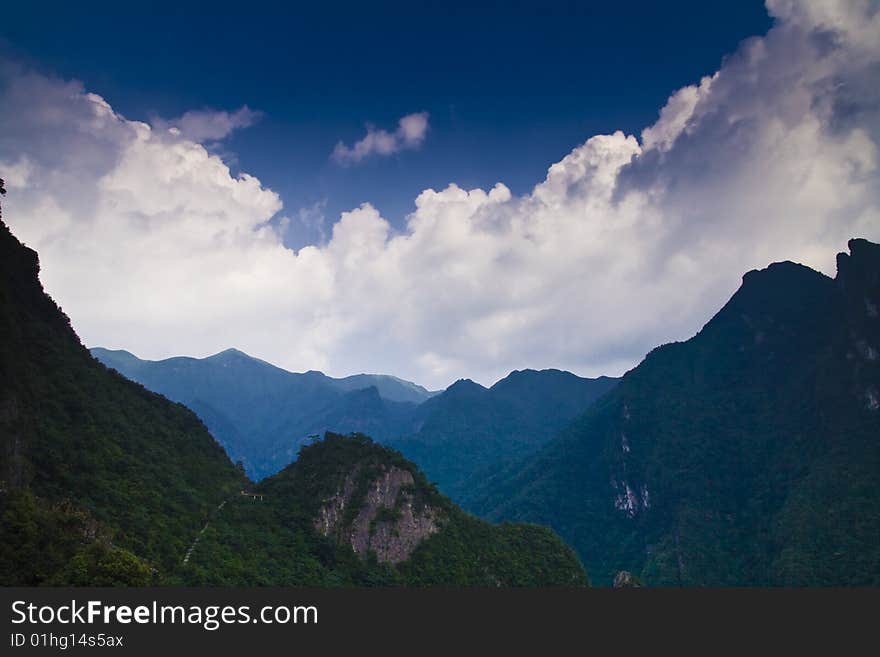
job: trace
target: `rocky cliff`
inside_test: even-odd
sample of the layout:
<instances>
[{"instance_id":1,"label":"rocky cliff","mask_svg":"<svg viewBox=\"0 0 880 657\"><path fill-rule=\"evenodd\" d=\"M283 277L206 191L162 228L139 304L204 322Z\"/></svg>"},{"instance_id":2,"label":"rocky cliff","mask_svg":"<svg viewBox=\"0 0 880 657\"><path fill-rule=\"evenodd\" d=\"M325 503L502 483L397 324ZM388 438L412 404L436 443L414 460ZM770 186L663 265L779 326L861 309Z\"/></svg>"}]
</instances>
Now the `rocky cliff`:
<instances>
[{"instance_id":1,"label":"rocky cliff","mask_svg":"<svg viewBox=\"0 0 880 657\"><path fill-rule=\"evenodd\" d=\"M236 535L256 533L272 526L273 536L264 542L277 542L284 531L299 534L288 542L301 546L290 552L279 550L276 571L292 569L286 554L300 559L307 544L334 583L422 586L583 586L589 582L574 553L546 528L512 524L492 525L462 511L430 483L418 467L398 453L359 434L344 436L328 432L323 439L302 448L296 461L274 476L263 481L254 489L265 497L262 503L248 504L238 520L224 529L216 524L217 538L207 535L200 557L204 562L225 551ZM344 568L346 580L335 579Z\"/></svg>"},{"instance_id":2,"label":"rocky cliff","mask_svg":"<svg viewBox=\"0 0 880 657\"><path fill-rule=\"evenodd\" d=\"M407 559L421 541L438 531L443 512L430 506L416 506L412 492L414 481L412 472L395 466L381 468L379 473L369 478L366 494L360 501L352 499L357 491L357 482L363 469L358 465L346 477L342 487L323 503L319 511L315 524L316 529L325 536L335 535L341 540L348 541L359 556L364 556L372 550L380 562L398 563ZM349 524L345 522L347 510L356 505L357 514Z\"/></svg>"}]
</instances>

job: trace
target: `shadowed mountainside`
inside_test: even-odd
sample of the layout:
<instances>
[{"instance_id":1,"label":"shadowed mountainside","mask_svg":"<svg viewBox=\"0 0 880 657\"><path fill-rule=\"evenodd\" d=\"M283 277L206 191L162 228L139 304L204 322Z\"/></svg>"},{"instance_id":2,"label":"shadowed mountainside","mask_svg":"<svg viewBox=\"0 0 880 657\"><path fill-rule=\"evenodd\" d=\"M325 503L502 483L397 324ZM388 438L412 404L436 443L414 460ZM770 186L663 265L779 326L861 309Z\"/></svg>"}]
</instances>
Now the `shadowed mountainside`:
<instances>
[{"instance_id":1,"label":"shadowed mountainside","mask_svg":"<svg viewBox=\"0 0 880 657\"><path fill-rule=\"evenodd\" d=\"M468 508L473 491L484 478L536 451L600 397L614 387L619 379L608 377L587 379L560 370L516 371L487 389L469 380L460 380L416 409L412 422L413 433L387 442L420 465L429 477L457 502Z\"/></svg>"},{"instance_id":2,"label":"shadowed mountainside","mask_svg":"<svg viewBox=\"0 0 880 657\"><path fill-rule=\"evenodd\" d=\"M839 254L836 279L787 261L745 274L741 288L693 339L656 348L607 395L535 456L482 483L472 507L487 518L547 523L576 548L595 581L609 585L616 570L626 568L652 585L880 585L880 265L880 245L852 239L849 254Z\"/></svg>"}]
</instances>

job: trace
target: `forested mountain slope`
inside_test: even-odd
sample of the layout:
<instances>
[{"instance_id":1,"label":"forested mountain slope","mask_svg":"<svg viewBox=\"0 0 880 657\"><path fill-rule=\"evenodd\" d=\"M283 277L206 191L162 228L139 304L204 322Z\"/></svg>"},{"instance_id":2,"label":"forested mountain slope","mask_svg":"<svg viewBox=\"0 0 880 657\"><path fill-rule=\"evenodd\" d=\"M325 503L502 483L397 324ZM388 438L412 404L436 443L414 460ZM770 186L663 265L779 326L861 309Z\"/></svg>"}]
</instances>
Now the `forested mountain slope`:
<instances>
[{"instance_id":1,"label":"forested mountain slope","mask_svg":"<svg viewBox=\"0 0 880 657\"><path fill-rule=\"evenodd\" d=\"M715 317L691 340L658 347L611 392L533 458L484 483L473 507L488 518L520 520L548 524L575 547L595 581L609 585L615 571L625 567L653 585L831 585L880 584L880 291L880 245L852 239L849 254L839 254L835 280L789 261L745 274L741 288Z\"/></svg>"},{"instance_id":2,"label":"forested mountain slope","mask_svg":"<svg viewBox=\"0 0 880 657\"><path fill-rule=\"evenodd\" d=\"M617 383L617 379L609 377L583 378L568 372L552 370L517 370L488 388L469 380L461 380L417 408L411 421L412 433L387 442L420 465L442 491L467 508L477 482L487 476L537 450Z\"/></svg>"},{"instance_id":3,"label":"forested mountain slope","mask_svg":"<svg viewBox=\"0 0 880 657\"><path fill-rule=\"evenodd\" d=\"M588 581L574 552L545 527L506 523L495 526L465 513L433 487L413 463L362 435L341 436L329 434L324 439L302 448L297 460L278 474L261 482L247 495L236 495L211 521L179 578L183 583L233 585L254 584L332 586L340 585L467 586L584 586Z\"/></svg>"},{"instance_id":4,"label":"forested mountain slope","mask_svg":"<svg viewBox=\"0 0 880 657\"><path fill-rule=\"evenodd\" d=\"M81 344L65 316L39 286L37 253L21 245L0 221L0 519L0 580L4 584L91 583L147 583L176 566L209 512L245 481L193 412L131 382L93 359Z\"/></svg>"}]
</instances>

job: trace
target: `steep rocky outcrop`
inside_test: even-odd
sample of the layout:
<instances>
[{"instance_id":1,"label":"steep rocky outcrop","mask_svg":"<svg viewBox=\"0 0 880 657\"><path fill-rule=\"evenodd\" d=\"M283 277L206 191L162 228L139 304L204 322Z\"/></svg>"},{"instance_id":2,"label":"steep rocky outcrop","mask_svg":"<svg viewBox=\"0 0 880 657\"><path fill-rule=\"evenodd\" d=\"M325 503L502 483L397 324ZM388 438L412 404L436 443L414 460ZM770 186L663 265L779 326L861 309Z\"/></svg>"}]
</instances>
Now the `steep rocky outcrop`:
<instances>
[{"instance_id":1,"label":"steep rocky outcrop","mask_svg":"<svg viewBox=\"0 0 880 657\"><path fill-rule=\"evenodd\" d=\"M295 563L307 553L302 546L311 545L311 553L318 556L328 582L339 583L419 586L585 586L589 582L573 551L545 527L505 523L496 526L467 514L438 491L417 466L398 453L360 434L342 435L327 433L324 438L302 448L296 461L276 475L259 483L256 488L266 501L239 519L257 532L274 527L266 542L278 542L286 532L294 532L289 544L301 546L292 555L278 549L277 570L315 571L313 567ZM223 528L216 523L211 525L231 539L200 545L205 563L212 552L221 554L242 530L241 523ZM250 551L240 558L251 560Z\"/></svg>"},{"instance_id":2,"label":"steep rocky outcrop","mask_svg":"<svg viewBox=\"0 0 880 657\"><path fill-rule=\"evenodd\" d=\"M613 583L613 588L639 588L643 586L640 580L628 571L619 571L615 577Z\"/></svg>"},{"instance_id":3,"label":"steep rocky outcrop","mask_svg":"<svg viewBox=\"0 0 880 657\"><path fill-rule=\"evenodd\" d=\"M343 486L321 506L315 524L316 529L325 536L335 535L349 542L356 553L361 557L373 550L380 562L398 563L407 559L421 541L438 531L442 512L429 506L416 507L411 491L414 485L413 475L409 471L392 465L369 481L366 494L361 501L351 499L357 491L357 480L362 471L362 467L356 467L345 479ZM350 524L345 523L347 510L357 503L357 514Z\"/></svg>"}]
</instances>

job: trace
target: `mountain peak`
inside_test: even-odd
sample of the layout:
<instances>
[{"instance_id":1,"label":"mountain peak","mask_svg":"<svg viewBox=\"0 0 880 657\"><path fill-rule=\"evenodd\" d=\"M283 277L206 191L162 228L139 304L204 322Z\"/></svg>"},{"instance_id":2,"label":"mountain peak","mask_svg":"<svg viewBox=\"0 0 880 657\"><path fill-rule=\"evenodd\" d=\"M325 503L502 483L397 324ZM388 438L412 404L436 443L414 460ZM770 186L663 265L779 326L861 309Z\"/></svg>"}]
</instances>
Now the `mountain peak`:
<instances>
[{"instance_id":1,"label":"mountain peak","mask_svg":"<svg viewBox=\"0 0 880 657\"><path fill-rule=\"evenodd\" d=\"M213 359L230 358L245 358L255 360L254 358L238 349L230 347L224 350L213 355L208 357Z\"/></svg>"},{"instance_id":2,"label":"mountain peak","mask_svg":"<svg viewBox=\"0 0 880 657\"><path fill-rule=\"evenodd\" d=\"M467 395L477 394L488 391L485 387L473 381L473 380L464 378L458 380L448 387L446 391L446 394Z\"/></svg>"},{"instance_id":3,"label":"mountain peak","mask_svg":"<svg viewBox=\"0 0 880 657\"><path fill-rule=\"evenodd\" d=\"M527 462L485 478L468 507L488 518L550 523L579 550L591 575L608 584L631 578L617 573L621 568L661 586L828 585L875 585L880 579L877 539L880 411L880 247L863 240L852 240L849 253L838 256L838 281L790 261L747 273L739 290L694 338L655 349L606 396Z\"/></svg>"},{"instance_id":4,"label":"mountain peak","mask_svg":"<svg viewBox=\"0 0 880 657\"><path fill-rule=\"evenodd\" d=\"M863 238L853 238L848 241L848 247L852 256L856 258L864 258L869 257L875 260L880 260L880 244L875 243Z\"/></svg>"},{"instance_id":5,"label":"mountain peak","mask_svg":"<svg viewBox=\"0 0 880 657\"><path fill-rule=\"evenodd\" d=\"M837 257L837 281L846 287L851 281L860 280L868 286L875 286L880 284L880 245L861 238L855 238L848 241L849 254L840 252Z\"/></svg>"},{"instance_id":6,"label":"mountain peak","mask_svg":"<svg viewBox=\"0 0 880 657\"><path fill-rule=\"evenodd\" d=\"M341 390L348 391L374 386L378 389L381 396L391 401L403 402L420 403L430 398L436 394L419 385L392 375L360 373L339 378L333 378L334 385L338 386Z\"/></svg>"},{"instance_id":7,"label":"mountain peak","mask_svg":"<svg viewBox=\"0 0 880 657\"><path fill-rule=\"evenodd\" d=\"M788 316L802 314L806 308L811 308L820 298L824 298L833 286L832 279L825 275L804 265L789 261L775 262L760 270L752 270L743 275L742 284L727 303L709 322L707 326L743 316Z\"/></svg>"},{"instance_id":8,"label":"mountain peak","mask_svg":"<svg viewBox=\"0 0 880 657\"><path fill-rule=\"evenodd\" d=\"M520 381L524 382L539 379L564 378L580 378L570 372L553 368L537 369L528 368L520 370L513 370L505 377L493 384L492 388L496 388L497 386L516 381Z\"/></svg>"},{"instance_id":9,"label":"mountain peak","mask_svg":"<svg viewBox=\"0 0 880 657\"><path fill-rule=\"evenodd\" d=\"M743 288L747 285L766 285L769 280L795 282L799 280L827 278L824 274L804 265L787 260L772 263L763 269L754 269L747 272L742 276Z\"/></svg>"}]
</instances>

